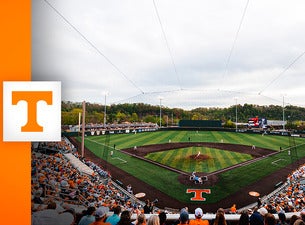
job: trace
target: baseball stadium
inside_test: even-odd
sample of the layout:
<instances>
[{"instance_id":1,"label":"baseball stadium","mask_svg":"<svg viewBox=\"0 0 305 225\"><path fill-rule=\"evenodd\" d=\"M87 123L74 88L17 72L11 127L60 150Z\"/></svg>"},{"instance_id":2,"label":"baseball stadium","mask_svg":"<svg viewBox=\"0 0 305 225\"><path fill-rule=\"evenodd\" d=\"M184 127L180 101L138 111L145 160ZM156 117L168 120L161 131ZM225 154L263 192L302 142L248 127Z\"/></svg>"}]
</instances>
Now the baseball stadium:
<instances>
[{"instance_id":1,"label":"baseball stadium","mask_svg":"<svg viewBox=\"0 0 305 225\"><path fill-rule=\"evenodd\" d=\"M58 184L61 193L55 193L52 186L46 185L43 196L48 199L56 196L56 200L62 204L73 205L80 210L93 205L97 207L101 204L111 209L114 203L120 205L126 209L137 209L143 212L149 200L153 206L150 213L166 212L170 218L168 222L178 219L180 210L186 207L192 212L199 207L204 209L206 218L212 219L219 208L223 209L228 215L235 216L229 219L233 223L238 221L239 213L245 210L256 210L259 201L261 205L276 207L281 204L282 208L289 206L289 201L274 202L276 198L289 190L295 181L291 181L295 171L303 171L302 166L305 162L305 155L304 151L305 139L300 135L296 135L289 132L275 133L264 130L248 132L244 130L224 129L189 127L151 127L129 128L104 131L84 126L81 132L64 132L62 143L39 143L34 149L32 161L38 160L40 154L50 157L55 153L56 158L65 159L67 164L72 164L74 173L86 174L88 180L85 191L77 179L73 181L79 185L72 185L71 178L59 179ZM41 182L41 170L31 178L37 178L36 182ZM96 182L100 184L88 190L88 184ZM301 208L301 203L291 206L296 211ZM107 194L109 185L115 195ZM302 176L297 178L297 183L302 182ZM232 211L233 205L237 211Z\"/></svg>"},{"instance_id":2,"label":"baseball stadium","mask_svg":"<svg viewBox=\"0 0 305 225\"><path fill-rule=\"evenodd\" d=\"M172 1L126 1L38 0L32 2L31 81L56 81L61 86L60 109L56 119L61 118L56 140L31 142L31 213L32 225L231 225L303 225L305 221L305 174L304 39L302 34L305 22L303 2L249 1ZM48 110L49 105L39 101L38 106Z\"/></svg>"}]
</instances>

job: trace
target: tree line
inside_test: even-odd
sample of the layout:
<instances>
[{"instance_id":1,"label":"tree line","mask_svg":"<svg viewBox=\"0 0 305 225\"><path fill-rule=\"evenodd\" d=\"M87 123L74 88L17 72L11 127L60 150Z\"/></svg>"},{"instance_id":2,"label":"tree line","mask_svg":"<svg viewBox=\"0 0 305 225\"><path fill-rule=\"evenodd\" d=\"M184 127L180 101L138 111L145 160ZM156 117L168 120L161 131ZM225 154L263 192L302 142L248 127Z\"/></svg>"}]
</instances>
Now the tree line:
<instances>
[{"instance_id":1,"label":"tree line","mask_svg":"<svg viewBox=\"0 0 305 225\"><path fill-rule=\"evenodd\" d=\"M161 122L162 126L168 126L177 125L180 119L193 120L220 120L229 126L234 126L232 125L236 120L236 114L238 123L246 123L250 117L266 118L268 120L283 120L287 121L287 128L300 129L304 129L305 108L296 106L289 105L284 107L277 105L273 105L263 106L251 104L239 104L224 108L213 107L209 108L201 107L190 110L186 110L179 108L170 108L162 106L161 111ZM132 123L137 122L145 122L160 123L160 106L141 103L126 103L122 104L113 104L109 106L106 106L106 119L107 123L119 123L128 122ZM82 103L66 101L62 101L62 125L78 125L79 115L82 111ZM86 123L98 123L102 124L104 120L105 105L86 102Z\"/></svg>"}]
</instances>

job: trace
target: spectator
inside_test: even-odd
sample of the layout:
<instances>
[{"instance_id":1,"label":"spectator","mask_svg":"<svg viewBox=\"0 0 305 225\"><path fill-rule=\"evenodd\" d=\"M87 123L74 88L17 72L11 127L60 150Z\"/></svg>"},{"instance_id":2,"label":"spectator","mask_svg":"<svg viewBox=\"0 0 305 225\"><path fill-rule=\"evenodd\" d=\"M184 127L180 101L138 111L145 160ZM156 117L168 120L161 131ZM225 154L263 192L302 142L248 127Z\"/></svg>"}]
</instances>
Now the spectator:
<instances>
[{"instance_id":1,"label":"spectator","mask_svg":"<svg viewBox=\"0 0 305 225\"><path fill-rule=\"evenodd\" d=\"M35 204L43 204L43 200L41 198L41 192L40 191L36 191L34 194L34 196L32 200Z\"/></svg>"},{"instance_id":2,"label":"spectator","mask_svg":"<svg viewBox=\"0 0 305 225\"><path fill-rule=\"evenodd\" d=\"M133 194L133 190L131 184L128 184L126 188L129 193L132 194Z\"/></svg>"},{"instance_id":3,"label":"spectator","mask_svg":"<svg viewBox=\"0 0 305 225\"><path fill-rule=\"evenodd\" d=\"M120 219L118 223L118 225L133 225L131 221L131 214L128 210L124 210L121 214Z\"/></svg>"},{"instance_id":4,"label":"spectator","mask_svg":"<svg viewBox=\"0 0 305 225\"><path fill-rule=\"evenodd\" d=\"M233 204L230 209L230 213L235 214L236 214L236 204Z\"/></svg>"},{"instance_id":5,"label":"spectator","mask_svg":"<svg viewBox=\"0 0 305 225\"><path fill-rule=\"evenodd\" d=\"M280 212L279 214L278 212L278 216L279 220L277 224L278 225L288 225L285 213L284 212Z\"/></svg>"},{"instance_id":6,"label":"spectator","mask_svg":"<svg viewBox=\"0 0 305 225\"><path fill-rule=\"evenodd\" d=\"M223 212L218 210L218 212L216 214L215 221L214 219L213 225L227 225L227 223L225 219L224 213Z\"/></svg>"},{"instance_id":7,"label":"spectator","mask_svg":"<svg viewBox=\"0 0 305 225\"><path fill-rule=\"evenodd\" d=\"M300 217L296 215L292 215L289 221L289 225L293 225L296 220L300 219Z\"/></svg>"},{"instance_id":8,"label":"spectator","mask_svg":"<svg viewBox=\"0 0 305 225\"><path fill-rule=\"evenodd\" d=\"M159 216L160 224L161 225L166 225L167 216L165 212L161 212L158 216Z\"/></svg>"},{"instance_id":9,"label":"spectator","mask_svg":"<svg viewBox=\"0 0 305 225\"><path fill-rule=\"evenodd\" d=\"M207 220L203 220L201 219L203 215L203 210L200 208L196 208L195 211L195 219L193 219L189 221L189 225L209 225L209 221Z\"/></svg>"},{"instance_id":10,"label":"spectator","mask_svg":"<svg viewBox=\"0 0 305 225\"><path fill-rule=\"evenodd\" d=\"M147 223L147 225L160 225L160 221L158 215L151 215L148 220Z\"/></svg>"},{"instance_id":11,"label":"spectator","mask_svg":"<svg viewBox=\"0 0 305 225\"><path fill-rule=\"evenodd\" d=\"M298 219L292 224L295 225L305 225L304 221L302 219Z\"/></svg>"},{"instance_id":12,"label":"spectator","mask_svg":"<svg viewBox=\"0 0 305 225\"><path fill-rule=\"evenodd\" d=\"M300 213L301 220L302 219L305 223L305 209L303 209Z\"/></svg>"},{"instance_id":13,"label":"spectator","mask_svg":"<svg viewBox=\"0 0 305 225\"><path fill-rule=\"evenodd\" d=\"M89 225L111 225L110 223L106 223L105 221L107 216L107 214L109 210L107 207L102 206L98 208L97 209L95 212L95 222L94 222Z\"/></svg>"},{"instance_id":14,"label":"spectator","mask_svg":"<svg viewBox=\"0 0 305 225\"><path fill-rule=\"evenodd\" d=\"M121 211L121 206L118 205L114 207L113 210L113 215L107 218L106 221L107 222L108 222L112 225L117 225L120 219L119 213L120 215Z\"/></svg>"},{"instance_id":15,"label":"spectator","mask_svg":"<svg viewBox=\"0 0 305 225\"><path fill-rule=\"evenodd\" d=\"M211 220L210 224L213 225L215 221L218 214L223 214L224 216L225 212L223 208L218 208L216 212L216 214L215 218ZM227 225L227 222L226 223Z\"/></svg>"},{"instance_id":16,"label":"spectator","mask_svg":"<svg viewBox=\"0 0 305 225\"><path fill-rule=\"evenodd\" d=\"M180 223L179 224L181 225L190 223L189 222L189 216L188 212L185 208L181 210L179 220Z\"/></svg>"},{"instance_id":17,"label":"spectator","mask_svg":"<svg viewBox=\"0 0 305 225\"><path fill-rule=\"evenodd\" d=\"M146 225L146 218L145 214L139 214L136 221L135 220L135 225Z\"/></svg>"},{"instance_id":18,"label":"spectator","mask_svg":"<svg viewBox=\"0 0 305 225\"><path fill-rule=\"evenodd\" d=\"M257 209L256 208L250 217L250 225L264 225L264 223L263 216L259 213Z\"/></svg>"},{"instance_id":19,"label":"spectator","mask_svg":"<svg viewBox=\"0 0 305 225\"><path fill-rule=\"evenodd\" d=\"M145 202L144 209L144 214L151 214L153 210L153 206L149 199L148 198Z\"/></svg>"},{"instance_id":20,"label":"spectator","mask_svg":"<svg viewBox=\"0 0 305 225\"><path fill-rule=\"evenodd\" d=\"M250 221L250 219L248 211L244 211L242 212L241 213L241 214L239 218L238 225L249 225L250 223L249 219Z\"/></svg>"},{"instance_id":21,"label":"spectator","mask_svg":"<svg viewBox=\"0 0 305 225\"><path fill-rule=\"evenodd\" d=\"M79 225L88 225L94 222L95 220L95 215L94 217L95 210L96 210L94 206L89 206L85 213L84 217L83 215L78 224Z\"/></svg>"},{"instance_id":22,"label":"spectator","mask_svg":"<svg viewBox=\"0 0 305 225\"><path fill-rule=\"evenodd\" d=\"M276 220L274 215L270 213L266 213L264 216L264 225L276 225Z\"/></svg>"},{"instance_id":23,"label":"spectator","mask_svg":"<svg viewBox=\"0 0 305 225\"><path fill-rule=\"evenodd\" d=\"M257 210L261 215L262 216L264 217L268 212L268 210L264 207L262 207Z\"/></svg>"}]
</instances>

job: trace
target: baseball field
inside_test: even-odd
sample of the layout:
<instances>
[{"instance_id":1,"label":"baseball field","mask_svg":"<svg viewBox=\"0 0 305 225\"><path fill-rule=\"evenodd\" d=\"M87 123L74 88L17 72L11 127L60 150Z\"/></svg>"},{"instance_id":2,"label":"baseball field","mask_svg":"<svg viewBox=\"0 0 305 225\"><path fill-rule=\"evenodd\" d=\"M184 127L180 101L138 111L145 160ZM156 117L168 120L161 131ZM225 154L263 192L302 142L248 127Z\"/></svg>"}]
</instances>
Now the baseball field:
<instances>
[{"instance_id":1,"label":"baseball field","mask_svg":"<svg viewBox=\"0 0 305 225\"><path fill-rule=\"evenodd\" d=\"M169 207L177 207L185 205L217 205L229 202L243 204L256 200L248 196L248 190L258 191L263 195L267 194L278 183L285 180L289 172L295 169L305 155L305 139L296 137L212 131L157 131L149 132L111 135L89 136L85 137L85 147L93 153L96 160L100 162L104 168L110 171L114 179L120 180L125 185L131 183L135 192L145 192L149 198L159 198L159 204L165 205ZM202 196L205 200L200 202L191 200L193 195L185 190L194 189L207 189L211 192ZM207 180L202 184L197 184L189 180L190 174L194 171L201 176L206 176ZM246 201L240 201L235 197L238 196ZM278 171L282 171L280 175L274 175ZM169 199L160 198L161 194ZM265 179L265 184L258 183ZM170 203L173 199L177 204Z\"/></svg>"}]
</instances>

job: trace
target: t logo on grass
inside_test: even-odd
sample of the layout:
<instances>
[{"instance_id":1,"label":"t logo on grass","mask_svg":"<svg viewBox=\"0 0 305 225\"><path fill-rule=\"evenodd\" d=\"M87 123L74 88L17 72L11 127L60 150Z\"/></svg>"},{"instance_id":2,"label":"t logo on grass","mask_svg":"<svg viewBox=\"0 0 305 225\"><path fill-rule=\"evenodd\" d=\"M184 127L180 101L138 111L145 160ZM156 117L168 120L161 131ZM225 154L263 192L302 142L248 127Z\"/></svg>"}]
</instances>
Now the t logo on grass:
<instances>
[{"instance_id":1,"label":"t logo on grass","mask_svg":"<svg viewBox=\"0 0 305 225\"><path fill-rule=\"evenodd\" d=\"M3 137L4 141L60 141L61 137L61 82L34 82L29 81L27 82L3 82Z\"/></svg>"},{"instance_id":2,"label":"t logo on grass","mask_svg":"<svg viewBox=\"0 0 305 225\"><path fill-rule=\"evenodd\" d=\"M187 188L186 193L194 193L194 197L193 197L189 200L194 201L206 201L206 198L202 197L203 192L204 193L207 194L211 194L211 190L209 189L188 189Z\"/></svg>"}]
</instances>

